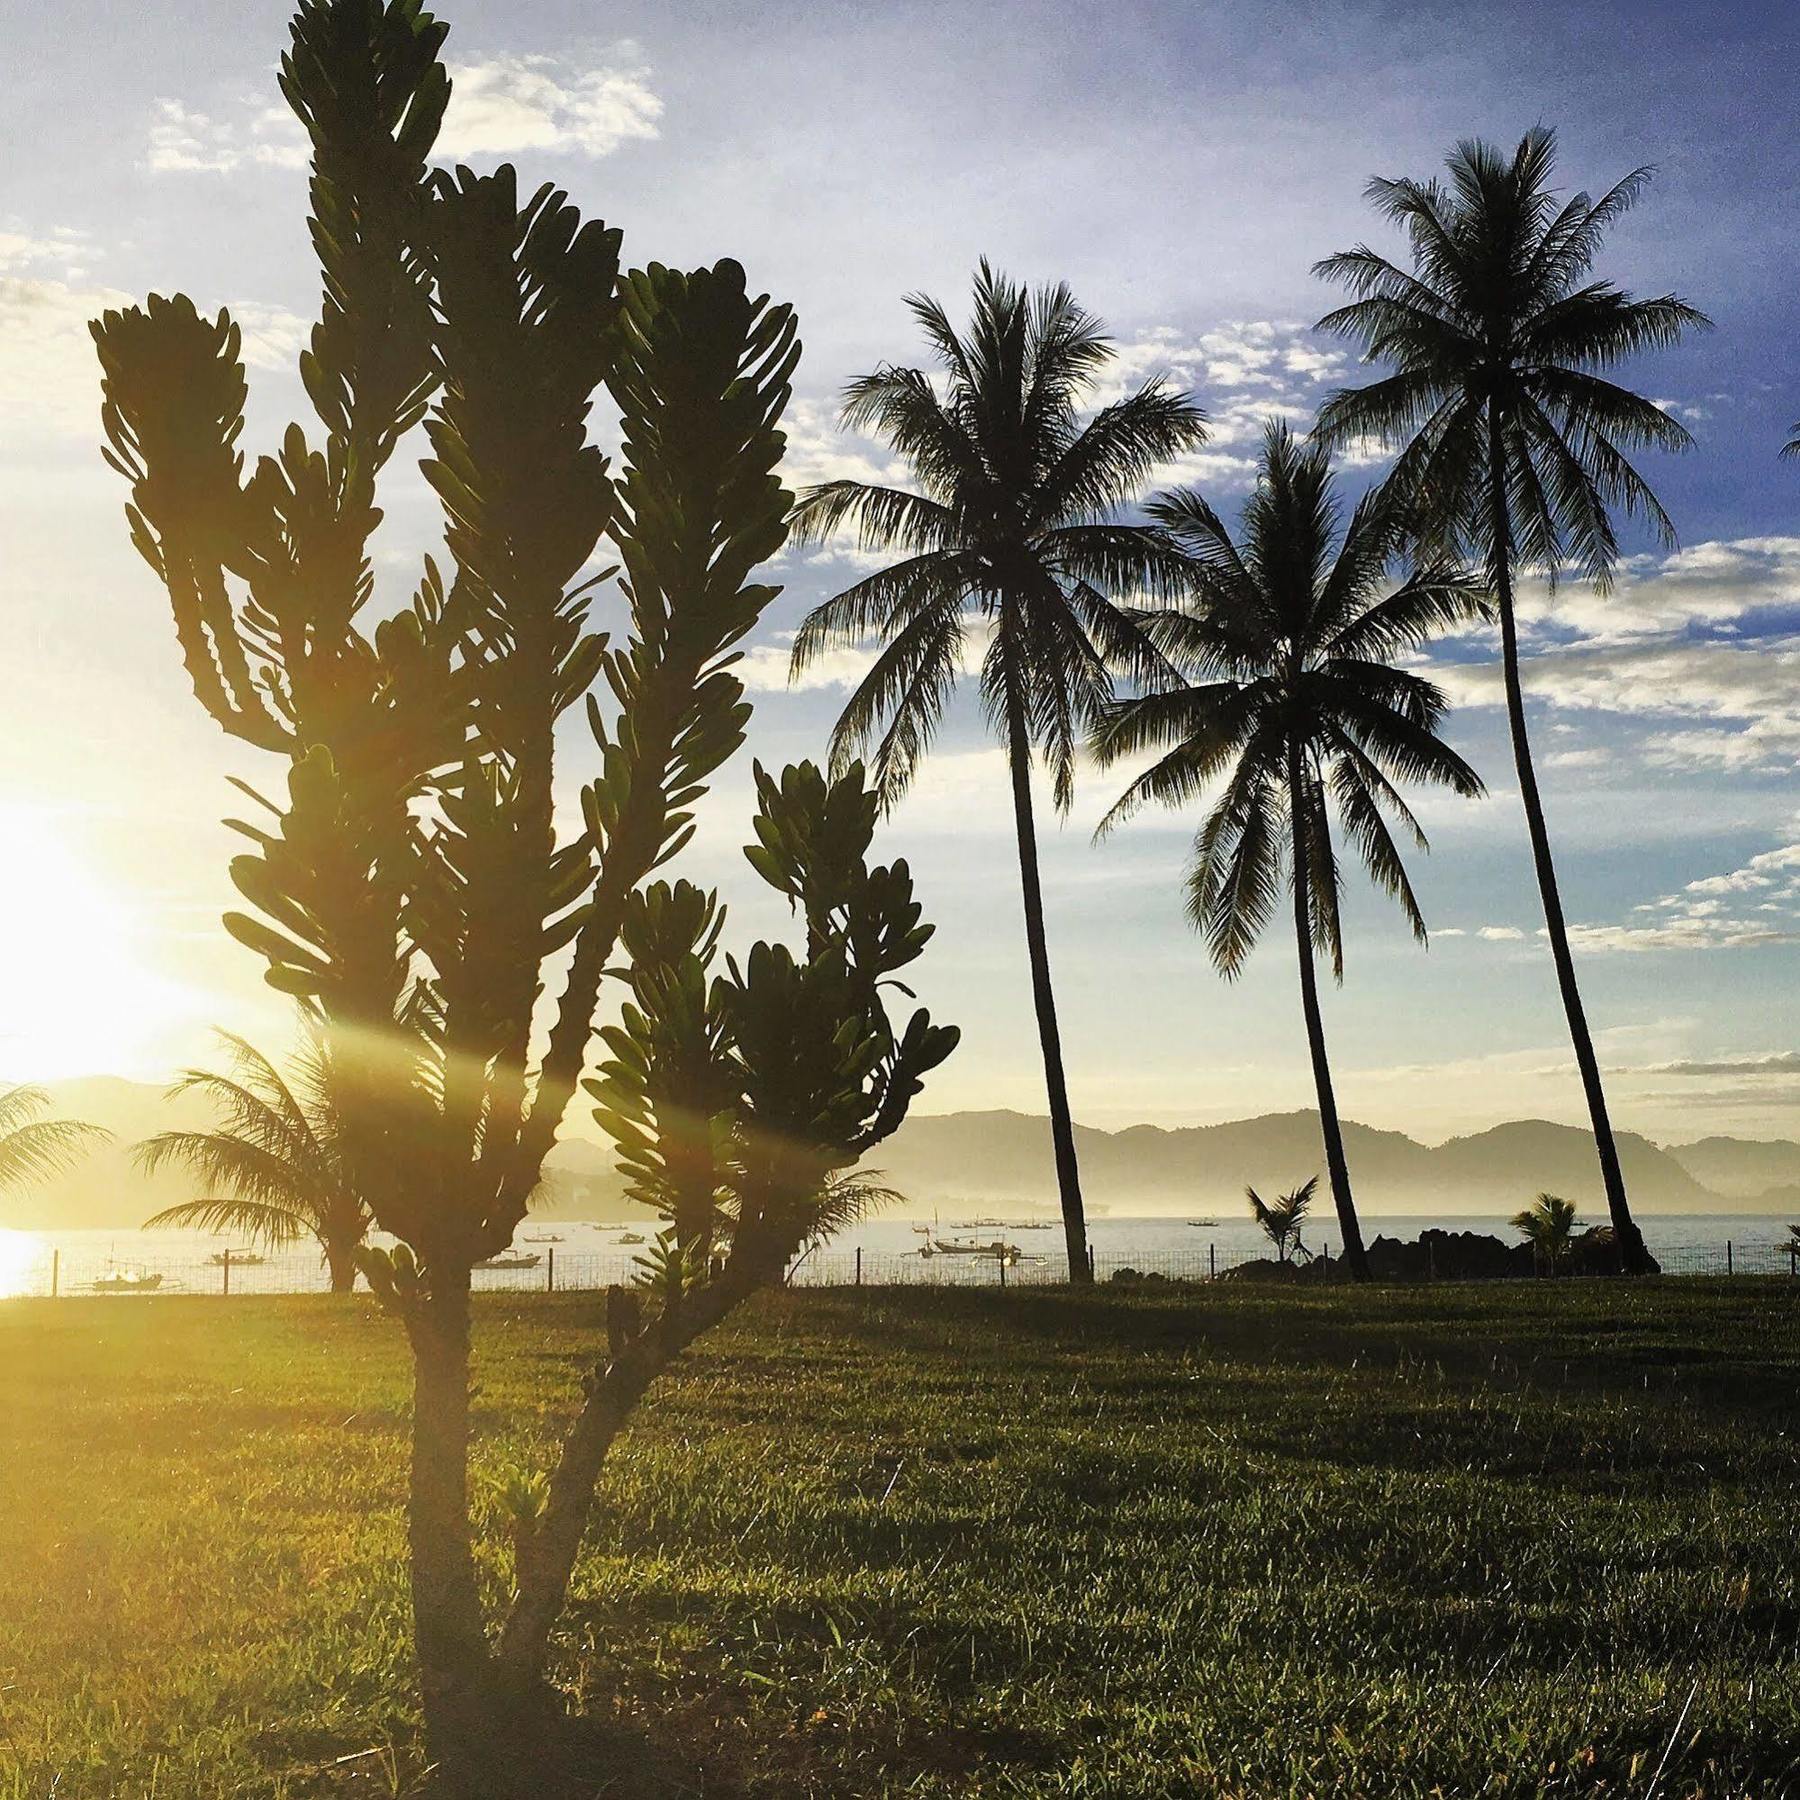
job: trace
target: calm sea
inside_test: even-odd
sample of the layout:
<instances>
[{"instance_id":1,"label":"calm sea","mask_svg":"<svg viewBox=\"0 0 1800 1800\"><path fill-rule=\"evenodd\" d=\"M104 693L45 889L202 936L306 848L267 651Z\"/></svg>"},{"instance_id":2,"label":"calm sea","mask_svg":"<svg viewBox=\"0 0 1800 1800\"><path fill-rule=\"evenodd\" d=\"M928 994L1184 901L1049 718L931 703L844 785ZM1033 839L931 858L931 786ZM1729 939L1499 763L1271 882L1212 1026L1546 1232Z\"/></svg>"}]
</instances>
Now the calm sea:
<instances>
[{"instance_id":1,"label":"calm sea","mask_svg":"<svg viewBox=\"0 0 1800 1800\"><path fill-rule=\"evenodd\" d=\"M219 1293L226 1284L223 1252L234 1251L228 1282L233 1293L321 1292L327 1283L316 1252L298 1246L246 1262L241 1243L192 1231L93 1231L35 1232L0 1230L0 1296L63 1294L109 1291L109 1277L158 1276L155 1293ZM1002 1208L943 1212L933 1228L908 1217L878 1217L851 1229L810 1255L794 1274L801 1283L854 1281L859 1249L865 1281L998 1282L996 1258L920 1254L930 1228L939 1241L1016 1244L1021 1254L1008 1268L1008 1280L1059 1279L1064 1268L1061 1223L1049 1214ZM1101 1216L1089 1221L1096 1266L1102 1277L1123 1266L1197 1277L1267 1253L1267 1245L1251 1220L1224 1214L1184 1219ZM488 1288L587 1288L627 1279L643 1246L624 1240L652 1235L648 1226L529 1220L515 1238L514 1254L536 1260L523 1267L478 1271L477 1285ZM1786 1216L1648 1214L1639 1219L1649 1247L1670 1272L1750 1272L1789 1273ZM1370 1216L1364 1216L1364 1234L1415 1238L1425 1227L1486 1232L1512 1242L1517 1237L1498 1215ZM1306 1236L1309 1248L1335 1254L1341 1245L1329 1213ZM132 1284L113 1282L110 1291L132 1292Z\"/></svg>"}]
</instances>

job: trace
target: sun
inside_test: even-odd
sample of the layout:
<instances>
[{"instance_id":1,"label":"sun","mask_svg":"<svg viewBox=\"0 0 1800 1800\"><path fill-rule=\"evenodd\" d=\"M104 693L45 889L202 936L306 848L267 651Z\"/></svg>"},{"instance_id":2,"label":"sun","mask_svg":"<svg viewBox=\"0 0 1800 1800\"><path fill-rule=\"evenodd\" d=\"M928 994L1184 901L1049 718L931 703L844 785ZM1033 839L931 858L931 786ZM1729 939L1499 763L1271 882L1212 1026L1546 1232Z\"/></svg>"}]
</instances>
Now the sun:
<instances>
[{"instance_id":1,"label":"sun","mask_svg":"<svg viewBox=\"0 0 1800 1800\"><path fill-rule=\"evenodd\" d=\"M188 1009L188 990L156 970L147 952L144 921L135 914L122 884L104 879L78 849L67 816L54 810L0 802L0 845L5 875L0 880L0 1076L10 1080L44 1081L97 1072L140 1075L149 1072L150 1049Z\"/></svg>"}]
</instances>

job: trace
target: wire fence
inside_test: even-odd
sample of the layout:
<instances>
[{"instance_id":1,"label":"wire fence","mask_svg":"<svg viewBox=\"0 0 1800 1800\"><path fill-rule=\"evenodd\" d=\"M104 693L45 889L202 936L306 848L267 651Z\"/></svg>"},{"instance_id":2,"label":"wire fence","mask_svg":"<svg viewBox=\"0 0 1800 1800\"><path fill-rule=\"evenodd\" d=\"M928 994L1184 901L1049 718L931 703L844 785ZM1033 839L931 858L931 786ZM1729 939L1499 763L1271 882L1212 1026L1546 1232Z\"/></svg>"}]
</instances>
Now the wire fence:
<instances>
[{"instance_id":1,"label":"wire fence","mask_svg":"<svg viewBox=\"0 0 1800 1800\"><path fill-rule=\"evenodd\" d=\"M230 1250L203 1255L146 1255L135 1261L58 1247L32 1267L11 1270L6 1297L146 1296L171 1294L229 1296L296 1294L326 1290L325 1272L314 1259L293 1253L269 1256ZM1065 1255L1004 1249L908 1252L845 1246L817 1249L797 1259L786 1277L792 1287L1008 1287L1062 1284L1069 1278ZM595 1291L632 1282L641 1270L633 1252L561 1249L551 1244L541 1250L511 1253L474 1270L471 1283L477 1292L525 1293ZM1268 1259L1208 1243L1191 1248L1091 1255L1092 1273L1099 1282L1205 1283L1268 1267ZM1800 1279L1800 1243L1727 1241L1665 1248L1655 1252L1664 1274L1687 1276L1779 1276ZM1533 1278L1523 1267L1509 1278Z\"/></svg>"}]
</instances>

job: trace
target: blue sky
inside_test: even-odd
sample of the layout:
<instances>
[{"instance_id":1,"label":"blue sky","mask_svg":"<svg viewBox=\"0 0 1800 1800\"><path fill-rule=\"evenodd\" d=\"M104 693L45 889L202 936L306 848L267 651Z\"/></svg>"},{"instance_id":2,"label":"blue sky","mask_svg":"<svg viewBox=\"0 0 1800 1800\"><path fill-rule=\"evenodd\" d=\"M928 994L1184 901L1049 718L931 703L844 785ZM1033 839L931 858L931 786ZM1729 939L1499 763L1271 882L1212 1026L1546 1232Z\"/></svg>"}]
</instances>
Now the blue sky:
<instances>
[{"instance_id":1,"label":"blue sky","mask_svg":"<svg viewBox=\"0 0 1800 1800\"><path fill-rule=\"evenodd\" d=\"M888 469L883 451L834 431L833 396L847 377L917 351L900 295L920 287L958 304L981 253L1025 279L1064 278L1115 330L1122 374L1168 368L1215 416L1214 441L1179 474L1234 511L1262 417L1306 414L1356 366L1306 327L1334 300L1308 273L1316 257L1383 230L1359 197L1370 173L1430 173L1457 137L1557 125L1569 184L1598 187L1642 161L1659 168L1647 202L1616 234L1604 271L1640 292L1678 291L1713 315L1717 330L1631 374L1691 424L1698 451L1647 470L1682 529L1674 557L1636 538L1617 592L1532 597L1527 685L1582 973L1622 1122L1659 1138L1799 1132L1800 1058L1791 1023L1800 959L1800 469L1774 456L1800 406L1796 337L1796 16L1789 6L1059 6L483 4L448 7L457 91L446 142L472 164L511 159L625 230L629 260L741 257L758 283L799 306L806 348L792 418L792 478ZM161 1072L201 1052L214 1020L277 1036L281 1017L213 923L225 899L224 772L267 775L204 720L184 687L159 593L124 541L117 482L98 462L95 381L81 321L153 286L232 306L245 326L261 441L299 404L290 364L314 298L295 139L271 80L285 8L197 3L179 17L127 9L91 38L40 9L8 19L13 81L0 156L0 591L11 633L0 808L44 877L0 919L0 1073ZM1453 737L1489 779L1488 802L1427 805L1435 852L1416 872L1434 943L1417 951L1392 911L1359 889L1349 910L1348 980L1327 1015L1346 1113L1432 1138L1518 1114L1579 1119L1485 637L1435 656L1459 706ZM1088 777L1068 826L1045 833L1050 925L1077 1116L1098 1124L1211 1119L1310 1103L1289 943L1273 934L1232 988L1210 974L1180 915L1185 822L1149 816L1097 849L1088 834L1112 791ZM891 827L942 927L925 978L928 999L967 1031L930 1104L1041 1106L1002 772L970 707L952 717L935 760ZM783 634L856 565L831 553L789 559L755 654L752 752L770 763L819 752L844 688L785 689ZM735 852L747 813L748 761L719 787L690 873L724 882L746 929L780 924L753 901ZM405 472L390 495L379 576L396 601L434 524L421 484Z\"/></svg>"}]
</instances>

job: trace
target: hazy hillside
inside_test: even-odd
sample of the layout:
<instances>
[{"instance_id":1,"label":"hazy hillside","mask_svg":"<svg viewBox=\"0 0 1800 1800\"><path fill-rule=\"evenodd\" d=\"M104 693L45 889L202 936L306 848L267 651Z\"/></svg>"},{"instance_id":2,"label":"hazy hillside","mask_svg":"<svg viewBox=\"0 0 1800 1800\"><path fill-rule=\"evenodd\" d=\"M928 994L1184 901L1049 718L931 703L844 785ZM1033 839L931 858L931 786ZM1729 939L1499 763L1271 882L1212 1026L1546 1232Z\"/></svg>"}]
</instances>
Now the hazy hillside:
<instances>
[{"instance_id":1,"label":"hazy hillside","mask_svg":"<svg viewBox=\"0 0 1800 1800\"><path fill-rule=\"evenodd\" d=\"M1769 1196L1772 1190L1800 1188L1800 1144L1789 1140L1757 1141L1725 1136L1712 1136L1690 1144L1669 1146L1668 1153L1699 1182L1717 1194L1748 1199Z\"/></svg>"},{"instance_id":2,"label":"hazy hillside","mask_svg":"<svg viewBox=\"0 0 1800 1800\"><path fill-rule=\"evenodd\" d=\"M1308 1111L1174 1130L1139 1125L1116 1132L1077 1128L1085 1192L1093 1206L1117 1213L1237 1210L1247 1184L1265 1190L1292 1186L1322 1169L1317 1115ZM1358 1201L1369 1212L1486 1212L1516 1209L1541 1190L1558 1192L1593 1211L1603 1200L1590 1137L1575 1128L1539 1121L1518 1121L1432 1149L1400 1133L1380 1131L1346 1121L1345 1136ZM1051 1205L1055 1190L1047 1120L1010 1111L915 1116L872 1158L915 1203L993 1198ZM1620 1153L1634 1200L1647 1211L1730 1211L1737 1202L1707 1190L1679 1161L1638 1135L1621 1134Z\"/></svg>"},{"instance_id":3,"label":"hazy hillside","mask_svg":"<svg viewBox=\"0 0 1800 1800\"><path fill-rule=\"evenodd\" d=\"M1305 1110L1179 1130L1140 1125L1113 1132L1077 1127L1085 1193L1096 1213L1237 1213L1246 1184L1277 1191L1301 1182L1322 1168L1317 1116ZM1543 1189L1574 1199L1592 1215L1603 1204L1590 1138L1580 1129L1539 1121L1515 1121L1432 1148L1400 1134L1346 1122L1345 1135L1359 1204L1370 1213L1511 1212ZM206 1123L203 1101L167 1102L155 1086L105 1077L57 1084L52 1091L58 1112L108 1126L116 1138L58 1184L0 1200L0 1223L31 1228L128 1228L192 1192L177 1174L149 1182L129 1164L129 1146L157 1130ZM1054 1205L1055 1187L1047 1119L1014 1111L914 1116L871 1159L919 1210L992 1202L1016 1208ZM1632 1133L1618 1140L1633 1201L1645 1211L1783 1210L1800 1198L1800 1144L1713 1138L1667 1151ZM606 1146L574 1137L556 1146L535 1212L546 1217L622 1218L633 1214Z\"/></svg>"}]
</instances>

